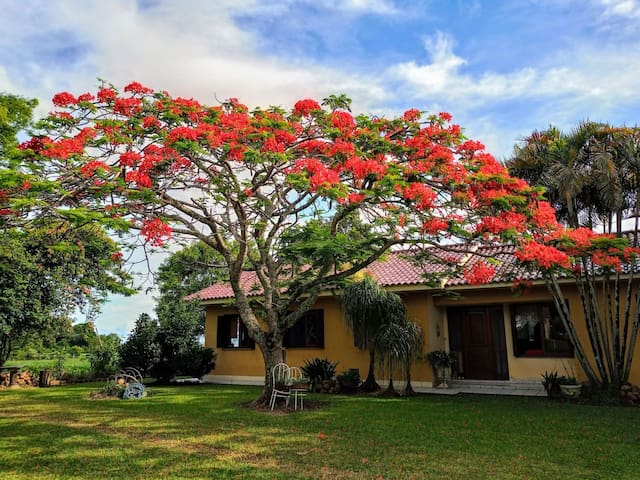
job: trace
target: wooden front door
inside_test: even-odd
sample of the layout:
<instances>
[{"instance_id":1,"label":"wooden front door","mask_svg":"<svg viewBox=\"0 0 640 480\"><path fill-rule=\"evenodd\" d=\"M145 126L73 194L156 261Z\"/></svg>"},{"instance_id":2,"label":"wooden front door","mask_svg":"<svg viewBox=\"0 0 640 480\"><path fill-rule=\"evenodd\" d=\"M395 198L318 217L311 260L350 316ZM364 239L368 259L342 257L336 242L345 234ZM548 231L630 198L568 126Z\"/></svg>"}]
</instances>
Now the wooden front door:
<instances>
[{"instance_id":1,"label":"wooden front door","mask_svg":"<svg viewBox=\"0 0 640 480\"><path fill-rule=\"evenodd\" d=\"M473 307L449 308L448 313L450 350L460 353L460 364L458 368L458 375L466 379L487 380L505 380L509 379L507 361L503 314L501 306L480 306Z\"/></svg>"}]
</instances>

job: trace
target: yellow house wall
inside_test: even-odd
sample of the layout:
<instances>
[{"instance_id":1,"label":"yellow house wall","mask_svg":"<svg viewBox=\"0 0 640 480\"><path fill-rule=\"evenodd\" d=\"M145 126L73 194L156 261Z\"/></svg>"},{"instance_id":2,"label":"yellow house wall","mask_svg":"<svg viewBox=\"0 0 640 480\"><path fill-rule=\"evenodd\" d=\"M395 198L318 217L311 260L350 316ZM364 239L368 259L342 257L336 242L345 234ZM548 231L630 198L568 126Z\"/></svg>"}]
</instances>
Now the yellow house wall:
<instances>
[{"instance_id":1,"label":"yellow house wall","mask_svg":"<svg viewBox=\"0 0 640 480\"><path fill-rule=\"evenodd\" d=\"M525 296L514 296L508 288L478 288L460 291L461 296L458 300L442 297L435 297L424 291L398 292L406 303L409 318L422 326L424 333L424 352L448 348L447 307L471 305L503 305L504 322L509 374L512 380L540 380L542 372L556 370L562 374L573 369L579 378L584 379L584 374L575 360L568 358L515 357L513 347L510 305L514 303L545 302L551 301L545 287L537 287ZM343 309L337 298L321 298L313 308L324 309L324 348L288 348L286 354L286 361L291 365L302 366L305 361L316 357L325 358L338 363L337 369L338 373L350 368L358 368L363 379L367 375L369 357L368 352L354 348L352 334L345 326ZM207 307L205 338L205 345L216 350L217 354L216 366L210 375L264 377L264 362L259 349L216 349L217 317L236 312L232 309L211 305ZM565 289L572 318L584 345L588 345L588 341L581 304L577 292L569 287ZM425 362L415 362L412 368L412 382L432 382L432 370ZM636 384L640 383L640 346L637 346L630 380Z\"/></svg>"},{"instance_id":2,"label":"yellow house wall","mask_svg":"<svg viewBox=\"0 0 640 480\"><path fill-rule=\"evenodd\" d=\"M535 288L526 295L514 296L508 288L498 289L478 288L461 291L462 297L456 300L448 298L436 298L434 302L439 309L439 314L446 318L446 308L451 306L478 305L503 305L503 311L509 373L511 379L520 379L539 380L543 372L556 370L561 374L570 374L575 373L580 380L587 378L575 358L516 357L514 354L510 305L516 303L547 302L553 301L545 287L541 286ZM563 291L568 302L570 314L582 343L593 365L593 357L590 353L589 343L584 314L579 295L575 287L568 285L563 287ZM636 384L640 382L640 346L636 345L635 361L632 366L630 381ZM444 342L448 344L448 337Z\"/></svg>"},{"instance_id":3,"label":"yellow house wall","mask_svg":"<svg viewBox=\"0 0 640 480\"><path fill-rule=\"evenodd\" d=\"M324 348L288 348L286 352L286 362L290 365L302 366L306 361L316 357L327 358L333 362L338 362L337 369L338 373L351 368L359 368L362 379L367 376L369 362L369 353L356 348L353 343L353 336L345 325L343 307L337 298L322 298L314 305L313 309L324 309ZM217 357L215 369L209 375L225 376L264 377L264 362L259 348L249 349L217 348L217 321L219 316L235 313L233 309L209 305L207 309L205 335L205 345L217 351ZM407 306L409 318L421 324L425 332L425 352L429 349L430 337L428 319L429 303L433 309L431 298L423 294L402 294L403 300ZM413 381L431 381L431 370L424 363L414 365L412 369Z\"/></svg>"}]
</instances>

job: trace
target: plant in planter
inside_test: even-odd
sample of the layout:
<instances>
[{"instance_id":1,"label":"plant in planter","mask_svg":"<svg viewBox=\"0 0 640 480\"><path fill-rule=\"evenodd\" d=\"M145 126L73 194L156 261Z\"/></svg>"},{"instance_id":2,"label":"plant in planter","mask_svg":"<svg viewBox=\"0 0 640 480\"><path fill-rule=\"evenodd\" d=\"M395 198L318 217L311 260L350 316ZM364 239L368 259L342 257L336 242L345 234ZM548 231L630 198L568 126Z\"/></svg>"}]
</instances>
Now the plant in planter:
<instances>
[{"instance_id":1,"label":"plant in planter","mask_svg":"<svg viewBox=\"0 0 640 480\"><path fill-rule=\"evenodd\" d=\"M334 388L337 362L333 363L327 359L314 358L314 359L305 361L305 365L301 368L304 375L310 382L312 386L312 390L318 392L329 392Z\"/></svg>"},{"instance_id":2,"label":"plant in planter","mask_svg":"<svg viewBox=\"0 0 640 480\"><path fill-rule=\"evenodd\" d=\"M342 393L355 393L360 385L360 378L359 369L355 368L351 368L336 377L338 390Z\"/></svg>"},{"instance_id":3,"label":"plant in planter","mask_svg":"<svg viewBox=\"0 0 640 480\"><path fill-rule=\"evenodd\" d=\"M559 379L559 375L557 371L545 371L542 375L542 384L549 398L560 398L561 394Z\"/></svg>"},{"instance_id":4,"label":"plant in planter","mask_svg":"<svg viewBox=\"0 0 640 480\"><path fill-rule=\"evenodd\" d=\"M448 388L448 383L451 378L451 371L457 364L457 354L454 352L449 352L441 350L430 351L426 356L426 358L433 370L434 376L433 386L437 388Z\"/></svg>"},{"instance_id":5,"label":"plant in planter","mask_svg":"<svg viewBox=\"0 0 640 480\"><path fill-rule=\"evenodd\" d=\"M542 376L543 378L542 385L550 398L558 398L562 397L573 398L580 396L582 387L577 381L576 377L572 375L559 375L557 371L550 372L546 371Z\"/></svg>"}]
</instances>

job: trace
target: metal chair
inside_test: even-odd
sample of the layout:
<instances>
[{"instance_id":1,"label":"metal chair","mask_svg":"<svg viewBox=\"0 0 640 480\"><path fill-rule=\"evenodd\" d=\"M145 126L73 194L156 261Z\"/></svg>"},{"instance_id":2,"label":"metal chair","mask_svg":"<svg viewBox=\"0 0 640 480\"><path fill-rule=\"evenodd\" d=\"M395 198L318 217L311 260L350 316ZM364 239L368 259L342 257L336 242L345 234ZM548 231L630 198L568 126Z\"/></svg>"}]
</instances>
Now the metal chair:
<instances>
[{"instance_id":1,"label":"metal chair","mask_svg":"<svg viewBox=\"0 0 640 480\"><path fill-rule=\"evenodd\" d=\"M293 366L289 368L290 384L291 382L290 392L294 397L294 410L298 410L298 399L299 401L301 410L304 410L304 398L308 391L308 387L304 383L304 376L301 369L298 367Z\"/></svg>"},{"instance_id":2,"label":"metal chair","mask_svg":"<svg viewBox=\"0 0 640 480\"><path fill-rule=\"evenodd\" d=\"M272 378L272 391L270 401L270 407L273 412L278 397L286 400L286 406L288 406L291 392L290 385L290 367L285 363L278 363L273 367L271 372Z\"/></svg>"}]
</instances>

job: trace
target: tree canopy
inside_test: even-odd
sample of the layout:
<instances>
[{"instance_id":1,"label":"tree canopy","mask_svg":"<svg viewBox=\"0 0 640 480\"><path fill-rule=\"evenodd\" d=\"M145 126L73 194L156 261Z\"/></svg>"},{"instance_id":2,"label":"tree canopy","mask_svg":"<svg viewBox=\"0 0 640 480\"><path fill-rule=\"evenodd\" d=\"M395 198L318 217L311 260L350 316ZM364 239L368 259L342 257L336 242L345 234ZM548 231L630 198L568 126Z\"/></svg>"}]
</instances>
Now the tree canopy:
<instances>
[{"instance_id":1,"label":"tree canopy","mask_svg":"<svg viewBox=\"0 0 640 480\"><path fill-rule=\"evenodd\" d=\"M526 233L541 232L556 223L552 207L541 199L541 190L513 177L478 142L466 139L448 113L430 114L413 109L396 118L351 114L346 96L330 96L321 103L308 99L298 101L291 110L275 107L250 109L234 98L212 108L192 99L171 96L132 82L121 92L111 85L102 85L97 93L76 96L64 91L52 99L59 109L40 124L40 133L21 145L24 155L23 168L57 182L63 195L47 203L60 216L104 219L139 231L150 245L161 246L173 236L192 236L212 248L223 258L240 316L264 355L266 370L282 358L282 336L314 302L321 291L341 285L344 280L376 260L396 244L424 248L444 241L464 243L502 239L516 241ZM489 263L479 261L467 275L471 282L487 281L494 269ZM242 280L245 269L256 273L256 283L248 285ZM23 213L10 205L4 216ZM356 235L344 226L360 225ZM264 375L267 388L271 377Z\"/></svg>"},{"instance_id":2,"label":"tree canopy","mask_svg":"<svg viewBox=\"0 0 640 480\"><path fill-rule=\"evenodd\" d=\"M129 288L130 276L122 269L123 263L119 246L96 225L79 225L66 220L63 216L38 215L38 210L47 206L47 197L62 193L52 187L58 183L46 176L42 165L24 164L24 152L18 148L17 133L30 126L32 110L38 102L3 93L0 97L0 230L2 234L0 238L0 365L7 359L14 345L19 344L27 335L55 331L69 325L72 314L79 310L91 316L109 293L131 294L133 290Z\"/></svg>"}]
</instances>

